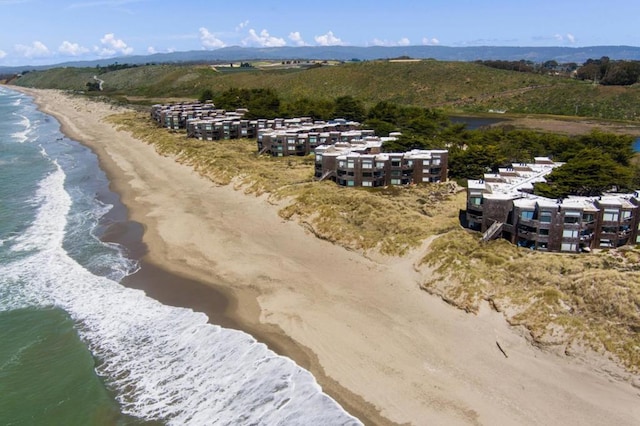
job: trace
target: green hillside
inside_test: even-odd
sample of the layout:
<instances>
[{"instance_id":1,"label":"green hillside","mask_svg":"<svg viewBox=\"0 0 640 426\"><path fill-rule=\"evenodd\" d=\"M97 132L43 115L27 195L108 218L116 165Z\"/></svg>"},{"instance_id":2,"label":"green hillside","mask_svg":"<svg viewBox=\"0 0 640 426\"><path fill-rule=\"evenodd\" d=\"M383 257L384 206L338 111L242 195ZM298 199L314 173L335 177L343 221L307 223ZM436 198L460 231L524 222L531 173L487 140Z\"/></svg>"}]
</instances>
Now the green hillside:
<instances>
[{"instance_id":1,"label":"green hillside","mask_svg":"<svg viewBox=\"0 0 640 426\"><path fill-rule=\"evenodd\" d=\"M627 120L637 119L640 112L640 85L628 86L598 86L568 78L495 69L469 62L448 62L425 60L412 62L375 61L323 66L307 69L270 69L264 68L234 69L235 72L220 72L209 66L148 65L118 70L97 75L104 81L104 95L126 97L130 100L145 103L170 98L195 99L206 89L218 92L231 88L271 88L285 101L301 98L330 99L348 95L363 101L366 106L371 106L382 100L408 105L439 108L452 112L486 112L490 109L521 113L568 115ZM98 72L92 68L67 68L32 72L16 80L15 84L32 87L83 90Z\"/></svg>"}]
</instances>

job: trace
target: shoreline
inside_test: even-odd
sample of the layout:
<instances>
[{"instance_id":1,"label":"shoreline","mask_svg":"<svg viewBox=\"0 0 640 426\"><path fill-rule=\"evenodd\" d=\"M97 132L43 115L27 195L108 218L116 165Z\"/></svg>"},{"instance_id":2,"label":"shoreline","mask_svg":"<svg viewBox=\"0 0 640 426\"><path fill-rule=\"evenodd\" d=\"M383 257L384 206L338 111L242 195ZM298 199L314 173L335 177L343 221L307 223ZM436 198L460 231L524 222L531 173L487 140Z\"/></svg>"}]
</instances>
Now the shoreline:
<instances>
[{"instance_id":1,"label":"shoreline","mask_svg":"<svg viewBox=\"0 0 640 426\"><path fill-rule=\"evenodd\" d=\"M131 219L130 209L124 201L116 165L109 164L109 158L104 152L100 153L95 143L86 141L83 134L77 131L71 123L64 124L65 116L45 105L41 104L38 91L22 87L6 86L32 97L39 110L54 117L60 124L60 131L69 138L89 148L97 157L99 166L105 173L109 182L110 199L106 199L105 194L99 195L100 199L114 205L115 209L107 213L106 220L112 215L112 223L108 224L100 240L107 242L114 242L124 246L130 257L139 262L140 270L124 278L121 284L127 287L142 290L150 297L166 305L188 308L207 314L209 323L247 333L279 355L289 357L298 365L311 372L325 393L335 400L348 412L361 420L364 424L389 425L397 424L385 418L369 403L359 396L346 389L325 374L314 353L288 336L280 328L260 323L256 291L244 291L240 298L237 292L227 286L206 280L186 276L158 265L148 256L149 252L143 238L146 226ZM243 315L238 315L238 306L241 299L243 304Z\"/></svg>"},{"instance_id":2,"label":"shoreline","mask_svg":"<svg viewBox=\"0 0 640 426\"><path fill-rule=\"evenodd\" d=\"M106 238L122 238L134 250L140 250L146 275L132 276L133 285L150 286L148 294L166 304L216 300L201 307L215 313L223 308L227 318L280 354L285 354L312 373L325 392L366 424L433 423L461 424L502 423L533 424L563 422L634 424L640 417L640 398L628 383L614 381L605 373L610 366L602 361L566 359L532 347L519 330L508 326L502 316L487 309L475 316L466 314L419 290L417 284L430 274L412 267L422 252L418 250L403 258L384 258L374 261L313 237L296 224L277 217L277 207L267 205L263 198L244 195L230 187L217 187L185 166L157 154L153 148L100 121L110 108L84 99L69 98L59 92L14 88L33 96L41 110L57 118L65 134L93 150L130 217ZM508 361L495 347L497 340L509 354ZM165 276L166 288L150 284ZM136 235L141 235L143 246L136 246Z\"/></svg>"}]
</instances>

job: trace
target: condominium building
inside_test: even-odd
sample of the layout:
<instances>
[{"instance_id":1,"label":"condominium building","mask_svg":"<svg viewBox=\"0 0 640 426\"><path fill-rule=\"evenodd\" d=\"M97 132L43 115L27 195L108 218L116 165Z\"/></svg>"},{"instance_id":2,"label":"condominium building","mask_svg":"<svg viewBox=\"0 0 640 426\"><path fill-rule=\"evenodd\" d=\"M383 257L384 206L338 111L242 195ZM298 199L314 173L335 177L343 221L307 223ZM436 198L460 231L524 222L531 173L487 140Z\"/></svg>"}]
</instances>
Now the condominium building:
<instances>
[{"instance_id":1,"label":"condominium building","mask_svg":"<svg viewBox=\"0 0 640 426\"><path fill-rule=\"evenodd\" d=\"M378 138L348 142L338 142L332 145L323 145L315 148L315 177L319 180L330 179L342 186L353 187L379 187L383 186L446 181L447 175L448 150L415 150L403 153L381 153L381 147L386 138Z\"/></svg>"},{"instance_id":2,"label":"condominium building","mask_svg":"<svg viewBox=\"0 0 640 426\"><path fill-rule=\"evenodd\" d=\"M309 118L303 118L291 119L259 120L257 135L257 147L260 154L268 154L278 157L293 155L306 156L313 152L316 147L325 144L333 144L339 142L345 142L364 139L368 137L374 137L374 130L359 130L360 123L341 119L332 120L328 122L322 121L313 121Z\"/></svg>"},{"instance_id":3,"label":"condominium building","mask_svg":"<svg viewBox=\"0 0 640 426\"><path fill-rule=\"evenodd\" d=\"M247 109L238 109L234 111L228 111L216 108L214 104L210 103L193 102L164 105L154 105L151 109L151 117L160 126L173 130L186 129L188 137L192 137L204 140L214 140L244 138L256 138L257 120L248 120L242 119Z\"/></svg>"},{"instance_id":4,"label":"condominium building","mask_svg":"<svg viewBox=\"0 0 640 426\"><path fill-rule=\"evenodd\" d=\"M533 195L533 184L545 181L545 176L563 163L555 163L547 158L536 158L534 164L515 164L511 167L502 169L496 174L486 174L482 180L469 180L467 189L466 224L469 228L483 232L485 240L500 237L520 246L538 250L561 252L577 252L600 248L611 248L640 243L640 190L628 194L614 193L591 197L572 196L562 199L551 199Z\"/></svg>"}]
</instances>

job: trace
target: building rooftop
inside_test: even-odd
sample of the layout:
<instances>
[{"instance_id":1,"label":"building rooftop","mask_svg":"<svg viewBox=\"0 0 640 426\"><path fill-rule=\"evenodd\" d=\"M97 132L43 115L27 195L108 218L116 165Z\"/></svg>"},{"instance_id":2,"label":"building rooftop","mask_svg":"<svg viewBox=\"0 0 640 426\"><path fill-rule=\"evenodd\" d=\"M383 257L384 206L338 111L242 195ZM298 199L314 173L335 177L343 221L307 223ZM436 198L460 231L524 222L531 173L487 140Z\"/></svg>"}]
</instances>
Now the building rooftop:
<instances>
[{"instance_id":1,"label":"building rooftop","mask_svg":"<svg viewBox=\"0 0 640 426\"><path fill-rule=\"evenodd\" d=\"M484 179L468 181L468 189L473 190L482 190L484 198L499 200L513 200L514 206L526 209L538 207L556 208L560 205L560 209L599 210L598 206L609 206L621 208L631 208L635 206L631 201L632 197L640 201L640 189L631 194L605 194L601 196L582 197L576 196L570 196L561 200L551 199L533 194L533 184L540 182L546 182L545 177L555 168L565 163L555 162L546 157L535 157L535 163L530 164L519 163L507 168L500 168L498 173L485 174Z\"/></svg>"}]
</instances>

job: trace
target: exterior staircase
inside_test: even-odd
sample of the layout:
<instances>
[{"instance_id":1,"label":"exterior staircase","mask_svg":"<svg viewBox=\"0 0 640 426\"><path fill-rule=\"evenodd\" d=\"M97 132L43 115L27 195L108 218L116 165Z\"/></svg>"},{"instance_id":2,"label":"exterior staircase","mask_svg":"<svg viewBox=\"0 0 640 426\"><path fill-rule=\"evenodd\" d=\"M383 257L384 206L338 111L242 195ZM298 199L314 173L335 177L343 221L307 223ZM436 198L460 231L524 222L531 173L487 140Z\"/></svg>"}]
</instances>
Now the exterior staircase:
<instances>
[{"instance_id":1,"label":"exterior staircase","mask_svg":"<svg viewBox=\"0 0 640 426\"><path fill-rule=\"evenodd\" d=\"M326 171L319 180L320 181L322 181L326 179L335 173L334 172L333 170L332 170L328 170L330 171Z\"/></svg>"},{"instance_id":2,"label":"exterior staircase","mask_svg":"<svg viewBox=\"0 0 640 426\"><path fill-rule=\"evenodd\" d=\"M495 221L484 233L482 238L482 242L486 242L490 240L495 238L501 231L504 224L503 222Z\"/></svg>"}]
</instances>

